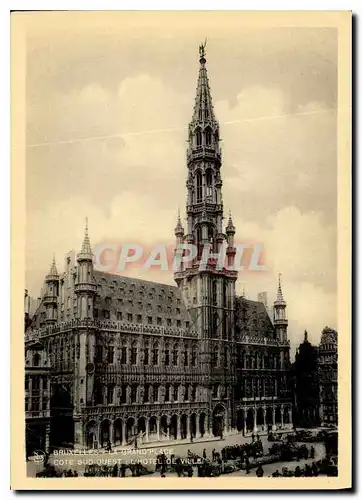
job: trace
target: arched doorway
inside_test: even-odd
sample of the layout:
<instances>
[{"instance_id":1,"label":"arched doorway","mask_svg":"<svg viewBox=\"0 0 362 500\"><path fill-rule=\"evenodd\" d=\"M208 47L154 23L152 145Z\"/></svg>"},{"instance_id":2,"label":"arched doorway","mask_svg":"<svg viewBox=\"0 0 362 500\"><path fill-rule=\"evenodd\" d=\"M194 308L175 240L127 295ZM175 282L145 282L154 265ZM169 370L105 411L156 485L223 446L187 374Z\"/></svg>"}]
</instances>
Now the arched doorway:
<instances>
[{"instance_id":1,"label":"arched doorway","mask_svg":"<svg viewBox=\"0 0 362 500\"><path fill-rule=\"evenodd\" d=\"M262 408L258 408L257 413L257 427L259 428L263 428L264 424L264 412Z\"/></svg>"},{"instance_id":2,"label":"arched doorway","mask_svg":"<svg viewBox=\"0 0 362 500\"><path fill-rule=\"evenodd\" d=\"M177 439L177 415L172 415L170 423L170 437L174 438L172 439Z\"/></svg>"},{"instance_id":3,"label":"arched doorway","mask_svg":"<svg viewBox=\"0 0 362 500\"><path fill-rule=\"evenodd\" d=\"M74 442L73 404L72 401L72 396L69 387L58 385L53 388L53 393L50 402L51 425L50 442L51 447L72 447Z\"/></svg>"},{"instance_id":4,"label":"arched doorway","mask_svg":"<svg viewBox=\"0 0 362 500\"><path fill-rule=\"evenodd\" d=\"M155 416L151 416L149 422L149 440L153 440L157 439L157 419Z\"/></svg>"},{"instance_id":5,"label":"arched doorway","mask_svg":"<svg viewBox=\"0 0 362 500\"><path fill-rule=\"evenodd\" d=\"M138 434L144 435L146 431L146 424L145 417L140 417L137 422L137 426Z\"/></svg>"},{"instance_id":6,"label":"arched doorway","mask_svg":"<svg viewBox=\"0 0 362 500\"><path fill-rule=\"evenodd\" d=\"M266 420L267 424L272 424L273 422L273 413L272 408L268 407L266 411Z\"/></svg>"},{"instance_id":7,"label":"arched doorway","mask_svg":"<svg viewBox=\"0 0 362 500\"><path fill-rule=\"evenodd\" d=\"M181 414L180 425L180 431L181 435L180 438L182 439L186 439L187 433L187 417L184 413L182 416Z\"/></svg>"},{"instance_id":8,"label":"arched doorway","mask_svg":"<svg viewBox=\"0 0 362 500\"><path fill-rule=\"evenodd\" d=\"M88 449L92 449L97 445L98 435L98 426L96 422L95 421L91 421L86 424L86 446Z\"/></svg>"},{"instance_id":9,"label":"arched doorway","mask_svg":"<svg viewBox=\"0 0 362 500\"><path fill-rule=\"evenodd\" d=\"M247 431L249 432L253 431L254 425L254 411L251 409L250 408L247 412L247 421L246 419Z\"/></svg>"},{"instance_id":10,"label":"arched doorway","mask_svg":"<svg viewBox=\"0 0 362 500\"><path fill-rule=\"evenodd\" d=\"M285 424L289 424L290 423L289 412L289 408L287 405L284 409L283 420Z\"/></svg>"},{"instance_id":11,"label":"arched doorway","mask_svg":"<svg viewBox=\"0 0 362 500\"><path fill-rule=\"evenodd\" d=\"M127 420L126 427L126 441L128 442L133 438L135 429L135 421L133 417L131 417Z\"/></svg>"},{"instance_id":12,"label":"arched doorway","mask_svg":"<svg viewBox=\"0 0 362 500\"><path fill-rule=\"evenodd\" d=\"M225 407L221 405L217 405L214 410L213 412L212 421L212 432L215 437L220 436L220 437L223 435L224 427L226 423L226 412Z\"/></svg>"},{"instance_id":13,"label":"arched doorway","mask_svg":"<svg viewBox=\"0 0 362 500\"><path fill-rule=\"evenodd\" d=\"M117 446L122 444L123 430L123 423L121 419L116 419L114 423L114 444Z\"/></svg>"},{"instance_id":14,"label":"arched doorway","mask_svg":"<svg viewBox=\"0 0 362 500\"><path fill-rule=\"evenodd\" d=\"M206 417L205 413L201 413L199 419L199 428L201 437L203 437L205 433L205 425Z\"/></svg>"},{"instance_id":15,"label":"arched doorway","mask_svg":"<svg viewBox=\"0 0 362 500\"><path fill-rule=\"evenodd\" d=\"M237 420L236 424L238 432L243 432L244 430L244 411L241 409L240 408L237 412Z\"/></svg>"},{"instance_id":16,"label":"arched doorway","mask_svg":"<svg viewBox=\"0 0 362 500\"><path fill-rule=\"evenodd\" d=\"M101 424L100 431L100 445L102 448L106 446L108 441L110 437L110 421L108 420L103 420Z\"/></svg>"},{"instance_id":17,"label":"arched doorway","mask_svg":"<svg viewBox=\"0 0 362 500\"><path fill-rule=\"evenodd\" d=\"M196 436L196 415L194 412L190 417L190 428L189 426L190 432L190 436L193 438L197 437Z\"/></svg>"},{"instance_id":18,"label":"arched doorway","mask_svg":"<svg viewBox=\"0 0 362 500\"><path fill-rule=\"evenodd\" d=\"M275 423L278 425L282 424L281 423L281 411L280 407L276 407L275 412Z\"/></svg>"},{"instance_id":19,"label":"arched doorway","mask_svg":"<svg viewBox=\"0 0 362 500\"><path fill-rule=\"evenodd\" d=\"M163 415L161 418L160 423L160 439L166 439L168 436L168 421L167 416Z\"/></svg>"}]
</instances>

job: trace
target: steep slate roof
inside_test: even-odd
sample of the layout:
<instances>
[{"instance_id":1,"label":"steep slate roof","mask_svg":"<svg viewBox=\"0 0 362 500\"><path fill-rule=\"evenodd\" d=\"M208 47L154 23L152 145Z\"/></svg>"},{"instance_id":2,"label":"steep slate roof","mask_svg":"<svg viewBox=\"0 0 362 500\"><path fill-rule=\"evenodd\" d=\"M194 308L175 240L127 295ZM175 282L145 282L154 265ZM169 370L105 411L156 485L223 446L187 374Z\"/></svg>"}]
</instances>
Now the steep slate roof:
<instances>
[{"instance_id":1,"label":"steep slate roof","mask_svg":"<svg viewBox=\"0 0 362 500\"><path fill-rule=\"evenodd\" d=\"M193 321L183 302L180 291L177 286L165 284L134 278L94 271L94 281L99 286L95 299L94 308L98 310L98 319L104 319L104 311L109 311L109 320L114 321L129 321L128 315L132 313L132 323L138 322L137 316L142 316L142 323L148 323L148 317L152 317L152 324L157 325L160 321L163 326L177 327L177 320L181 321L180 328L193 327ZM236 338L245 335L274 338L275 330L263 303L246 299L242 297L237 297L235 308ZM45 313L45 307L42 301L31 321L30 329L40 328L40 321L41 313Z\"/></svg>"},{"instance_id":2,"label":"steep slate roof","mask_svg":"<svg viewBox=\"0 0 362 500\"><path fill-rule=\"evenodd\" d=\"M182 300L180 291L176 286L159 283L128 277L110 274L98 271L94 271L95 280L98 286L98 293L95 300L95 306L99 311L106 310L110 311L111 319L117 320L117 312L122 312L122 319L127 321L127 314L133 314L133 322L137 322L135 315L142 315L142 322L147 323L147 317L153 317L153 324L157 324L157 318L161 318L162 324L166 324L166 319L171 320L172 326L176 326L177 319L181 321L181 327L185 329L185 323L189 322L191 327L192 320Z\"/></svg>"},{"instance_id":3,"label":"steep slate roof","mask_svg":"<svg viewBox=\"0 0 362 500\"><path fill-rule=\"evenodd\" d=\"M236 341L240 335L260 336L259 337L275 338L275 330L264 304L261 302L249 300L242 297L236 297L235 313Z\"/></svg>"}]
</instances>

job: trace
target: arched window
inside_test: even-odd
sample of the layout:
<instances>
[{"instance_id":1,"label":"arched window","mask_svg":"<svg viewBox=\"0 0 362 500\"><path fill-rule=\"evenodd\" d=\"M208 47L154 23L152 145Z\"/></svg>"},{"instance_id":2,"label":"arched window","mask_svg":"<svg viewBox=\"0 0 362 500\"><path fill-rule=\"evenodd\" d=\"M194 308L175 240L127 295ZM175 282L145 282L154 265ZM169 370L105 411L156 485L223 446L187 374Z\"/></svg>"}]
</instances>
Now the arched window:
<instances>
[{"instance_id":1,"label":"arched window","mask_svg":"<svg viewBox=\"0 0 362 500\"><path fill-rule=\"evenodd\" d=\"M211 145L211 138L212 136L211 131L208 127L206 130L205 137L206 141L206 145Z\"/></svg>"},{"instance_id":2,"label":"arched window","mask_svg":"<svg viewBox=\"0 0 362 500\"><path fill-rule=\"evenodd\" d=\"M206 195L208 199L212 201L212 190L213 176L211 168L206 171Z\"/></svg>"},{"instance_id":3,"label":"arched window","mask_svg":"<svg viewBox=\"0 0 362 500\"><path fill-rule=\"evenodd\" d=\"M203 249L202 238L202 228L199 226L196 231L196 236L197 240L196 245L197 243L198 256L197 254L198 259L200 259L202 254Z\"/></svg>"},{"instance_id":4,"label":"arched window","mask_svg":"<svg viewBox=\"0 0 362 500\"><path fill-rule=\"evenodd\" d=\"M197 350L196 346L193 346L191 356L191 364L192 366L196 366L197 352Z\"/></svg>"},{"instance_id":5,"label":"arched window","mask_svg":"<svg viewBox=\"0 0 362 500\"><path fill-rule=\"evenodd\" d=\"M148 341L145 342L144 351L144 365L148 365L149 363L149 345Z\"/></svg>"},{"instance_id":6,"label":"arched window","mask_svg":"<svg viewBox=\"0 0 362 500\"><path fill-rule=\"evenodd\" d=\"M153 345L152 360L152 364L154 365L158 365L159 357L159 344L157 342Z\"/></svg>"},{"instance_id":7,"label":"arched window","mask_svg":"<svg viewBox=\"0 0 362 500\"><path fill-rule=\"evenodd\" d=\"M165 366L169 366L170 362L170 354L169 345L170 344L166 343L165 348Z\"/></svg>"},{"instance_id":8,"label":"arched window","mask_svg":"<svg viewBox=\"0 0 362 500\"><path fill-rule=\"evenodd\" d=\"M137 360L138 350L137 342L133 342L131 346L131 354L130 359L131 357L131 363L132 365L136 365L137 364Z\"/></svg>"},{"instance_id":9,"label":"arched window","mask_svg":"<svg viewBox=\"0 0 362 500\"><path fill-rule=\"evenodd\" d=\"M176 344L173 348L173 357L172 362L174 366L178 365L178 345Z\"/></svg>"},{"instance_id":10,"label":"arched window","mask_svg":"<svg viewBox=\"0 0 362 500\"><path fill-rule=\"evenodd\" d=\"M219 386L218 384L214 384L213 389L213 397L214 399L218 398L219 392Z\"/></svg>"},{"instance_id":11,"label":"arched window","mask_svg":"<svg viewBox=\"0 0 362 500\"><path fill-rule=\"evenodd\" d=\"M210 244L210 249L211 251L215 251L215 231L213 227L209 227L208 230L208 240Z\"/></svg>"},{"instance_id":12,"label":"arched window","mask_svg":"<svg viewBox=\"0 0 362 500\"><path fill-rule=\"evenodd\" d=\"M216 330L218 326L218 315L216 311L213 314L213 332L214 336L216 334Z\"/></svg>"},{"instance_id":13,"label":"arched window","mask_svg":"<svg viewBox=\"0 0 362 500\"><path fill-rule=\"evenodd\" d=\"M198 203L202 201L202 175L200 171L199 170L196 174L196 202Z\"/></svg>"},{"instance_id":14,"label":"arched window","mask_svg":"<svg viewBox=\"0 0 362 500\"><path fill-rule=\"evenodd\" d=\"M183 360L184 366L188 366L189 355L188 348L188 344L186 343L184 347Z\"/></svg>"},{"instance_id":15,"label":"arched window","mask_svg":"<svg viewBox=\"0 0 362 500\"><path fill-rule=\"evenodd\" d=\"M33 366L39 366L40 364L40 355L39 353L35 353L33 357Z\"/></svg>"},{"instance_id":16,"label":"arched window","mask_svg":"<svg viewBox=\"0 0 362 500\"><path fill-rule=\"evenodd\" d=\"M196 132L196 146L201 146L202 144L202 137L201 132L202 131L198 130Z\"/></svg>"},{"instance_id":17,"label":"arched window","mask_svg":"<svg viewBox=\"0 0 362 500\"><path fill-rule=\"evenodd\" d=\"M214 280L212 285L213 287L212 293L213 299L213 304L216 305L217 305L217 282L218 281Z\"/></svg>"}]
</instances>

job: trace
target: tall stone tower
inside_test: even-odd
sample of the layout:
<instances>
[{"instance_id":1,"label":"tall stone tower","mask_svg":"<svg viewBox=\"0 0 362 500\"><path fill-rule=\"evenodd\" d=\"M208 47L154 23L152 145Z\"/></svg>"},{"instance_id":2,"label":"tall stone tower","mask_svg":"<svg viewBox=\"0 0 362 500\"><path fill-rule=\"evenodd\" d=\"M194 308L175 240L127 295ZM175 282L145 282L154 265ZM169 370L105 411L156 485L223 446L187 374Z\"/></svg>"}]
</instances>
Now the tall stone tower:
<instances>
[{"instance_id":1,"label":"tall stone tower","mask_svg":"<svg viewBox=\"0 0 362 500\"><path fill-rule=\"evenodd\" d=\"M44 296L44 302L46 309L46 324L52 324L57 321L57 306L59 290L59 277L55 261L55 257L53 257L53 261L49 272L45 279L46 285L46 292Z\"/></svg>"},{"instance_id":2,"label":"tall stone tower","mask_svg":"<svg viewBox=\"0 0 362 500\"><path fill-rule=\"evenodd\" d=\"M94 386L94 373L95 335L96 329L93 321L94 297L97 291L97 286L94 279L93 270L93 255L88 234L88 223L86 219L86 224L84 238L81 251L77 256L77 277L75 285L75 293L77 296L77 308L79 321L78 330L76 337L76 349L74 391L73 397L74 405L75 443L75 447L79 447L82 442L82 436L81 407L92 403Z\"/></svg>"},{"instance_id":3,"label":"tall stone tower","mask_svg":"<svg viewBox=\"0 0 362 500\"><path fill-rule=\"evenodd\" d=\"M200 65L193 116L188 128L187 169L188 167L186 212L187 218L187 230L185 234L179 217L175 232L177 244L183 243L192 244L198 251L193 261L184 263L175 273L174 278L181 291L183 299L198 331L201 342L201 359L204 376L204 391L211 402L213 392L217 386L220 398L225 400L225 406L231 398L231 383L230 374L227 368L231 365L231 350L230 343L234 338L234 320L235 282L237 278L237 272L231 269L234 257L233 241L235 229L230 215L225 232L223 230L223 214L221 168L221 156L219 130L219 125L214 113L206 68L205 45L200 45ZM217 260L221 252L226 259Z\"/></svg>"},{"instance_id":4,"label":"tall stone tower","mask_svg":"<svg viewBox=\"0 0 362 500\"><path fill-rule=\"evenodd\" d=\"M287 333L288 321L286 313L286 303L284 299L281 284L280 273L278 282L277 297L274 303L274 322L277 340L280 342L287 342Z\"/></svg>"}]
</instances>

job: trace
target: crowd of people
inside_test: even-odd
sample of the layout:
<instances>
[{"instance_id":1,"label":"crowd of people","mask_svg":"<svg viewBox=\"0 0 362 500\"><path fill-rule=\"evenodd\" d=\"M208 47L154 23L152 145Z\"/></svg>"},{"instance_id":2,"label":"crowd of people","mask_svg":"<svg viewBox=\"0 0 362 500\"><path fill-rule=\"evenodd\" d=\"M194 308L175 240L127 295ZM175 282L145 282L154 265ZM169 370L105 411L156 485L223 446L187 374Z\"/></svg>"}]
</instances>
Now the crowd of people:
<instances>
[{"instance_id":1,"label":"crowd of people","mask_svg":"<svg viewBox=\"0 0 362 500\"><path fill-rule=\"evenodd\" d=\"M316 462L312 462L312 464L305 464L305 467L296 466L294 470L291 470L284 466L281 473L277 469L272 475L272 477L315 477L320 475L333 476L338 476L338 468L336 463L329 457L328 457Z\"/></svg>"},{"instance_id":2,"label":"crowd of people","mask_svg":"<svg viewBox=\"0 0 362 500\"><path fill-rule=\"evenodd\" d=\"M268 453L264 454L263 445L259 435L252 434L251 441L243 444L225 446L218 452L214 448L209 456L204 448L200 456L188 450L187 459L173 456L169 457L164 454L158 455L156 469L163 478L166 474L175 473L180 477L191 477L197 474L198 477L211 477L237 470L244 469L246 474L250 474L251 468L256 468L256 477L264 477L263 465L278 462L306 459L314 459L316 452L314 446L309 447L305 444L298 445L292 440L286 439L273 443ZM321 475L337 475L337 465L326 458L303 467L297 465L294 470L283 467L281 472L277 469L271 477L309 477ZM155 470L149 470L139 463L132 466L118 465L112 467L86 466L85 477L99 476L114 477L139 476L153 473ZM77 471L67 470L61 471L48 463L48 454L45 460L43 471L37 473L35 477L78 477ZM111 452L111 443L107 442L107 449ZM335 452L335 446L330 445L331 450ZM330 453L326 446L327 457Z\"/></svg>"},{"instance_id":3,"label":"crowd of people","mask_svg":"<svg viewBox=\"0 0 362 500\"><path fill-rule=\"evenodd\" d=\"M71 469L67 470L63 470L61 471L57 469L52 465L48 464L46 464L41 472L36 473L36 477L42 478L63 477L78 477L78 474L76 470L72 471Z\"/></svg>"}]
</instances>

